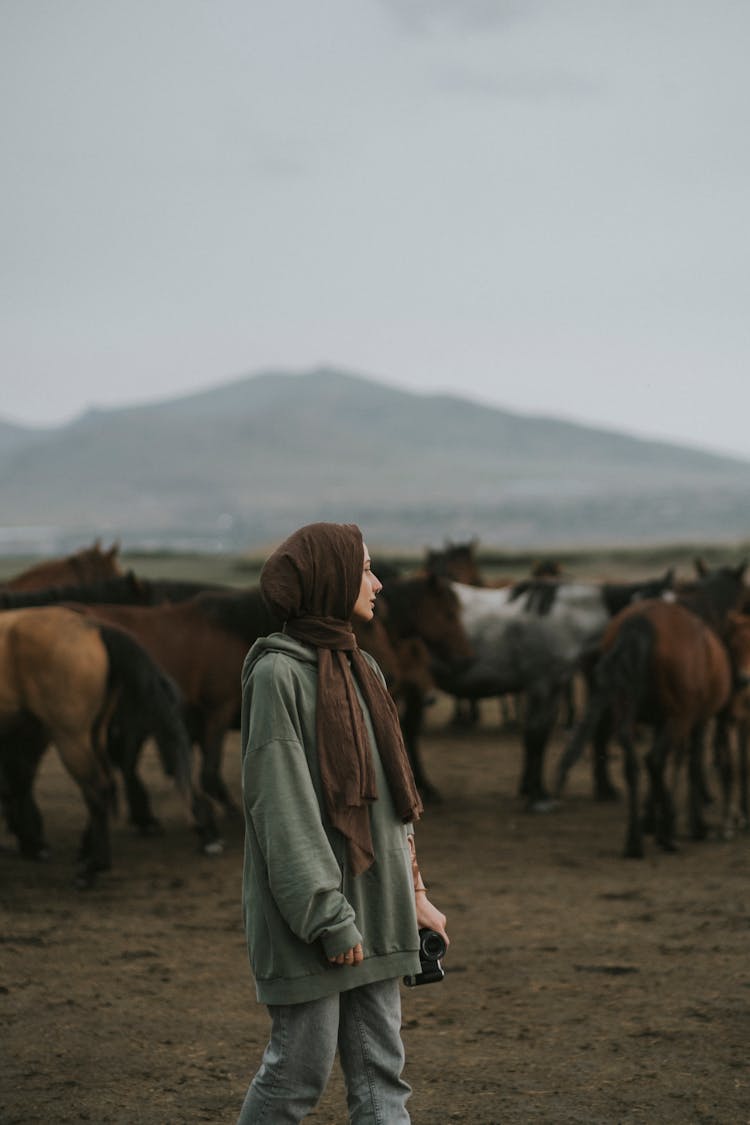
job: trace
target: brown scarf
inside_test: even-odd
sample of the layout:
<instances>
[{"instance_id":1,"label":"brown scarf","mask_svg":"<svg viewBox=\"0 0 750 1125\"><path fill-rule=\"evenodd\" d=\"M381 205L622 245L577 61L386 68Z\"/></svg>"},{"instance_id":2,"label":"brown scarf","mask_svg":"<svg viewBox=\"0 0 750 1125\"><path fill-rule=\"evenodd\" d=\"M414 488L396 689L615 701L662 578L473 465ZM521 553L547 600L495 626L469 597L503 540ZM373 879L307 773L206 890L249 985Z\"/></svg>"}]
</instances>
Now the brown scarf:
<instances>
[{"instance_id":1,"label":"brown scarf","mask_svg":"<svg viewBox=\"0 0 750 1125\"><path fill-rule=\"evenodd\" d=\"M315 523L302 528L287 539L266 561L260 577L261 592L275 614L284 621L286 634L318 649L316 737L325 809L332 825L347 838L350 868L356 876L371 866L375 858L370 828L368 804L378 798L367 730L355 688L356 680L370 716L378 748L396 811L403 822L416 820L423 811L402 738L395 703L357 646L350 619L361 587L365 546L360 529L354 524Z\"/></svg>"}]
</instances>

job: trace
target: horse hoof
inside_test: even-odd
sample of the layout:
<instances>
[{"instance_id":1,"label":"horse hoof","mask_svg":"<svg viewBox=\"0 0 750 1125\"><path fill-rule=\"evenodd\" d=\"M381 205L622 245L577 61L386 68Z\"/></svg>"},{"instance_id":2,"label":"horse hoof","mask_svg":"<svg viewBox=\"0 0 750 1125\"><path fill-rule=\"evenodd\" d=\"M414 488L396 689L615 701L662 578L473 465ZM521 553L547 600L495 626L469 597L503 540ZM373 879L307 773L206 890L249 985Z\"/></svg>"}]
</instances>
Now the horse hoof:
<instances>
[{"instance_id":1,"label":"horse hoof","mask_svg":"<svg viewBox=\"0 0 750 1125\"><path fill-rule=\"evenodd\" d=\"M93 872L80 872L75 875L73 882L74 888L81 891L91 889L94 887L96 880L96 874Z\"/></svg>"},{"instance_id":2,"label":"horse hoof","mask_svg":"<svg viewBox=\"0 0 750 1125\"><path fill-rule=\"evenodd\" d=\"M149 821L135 825L139 835L146 837L164 836L164 828L158 820L154 819Z\"/></svg>"},{"instance_id":3,"label":"horse hoof","mask_svg":"<svg viewBox=\"0 0 750 1125\"><path fill-rule=\"evenodd\" d=\"M617 789L613 787L604 787L597 790L595 794L595 800L602 803L611 802L618 802L620 799L620 795Z\"/></svg>"},{"instance_id":4,"label":"horse hoof","mask_svg":"<svg viewBox=\"0 0 750 1125\"><path fill-rule=\"evenodd\" d=\"M210 856L217 856L223 854L226 845L222 839L215 839L204 844L202 848L203 854Z\"/></svg>"},{"instance_id":5,"label":"horse hoof","mask_svg":"<svg viewBox=\"0 0 750 1125\"><path fill-rule=\"evenodd\" d=\"M561 802L551 798L544 798L529 803L528 808L529 812L535 814L547 814L556 810L560 807Z\"/></svg>"}]
</instances>

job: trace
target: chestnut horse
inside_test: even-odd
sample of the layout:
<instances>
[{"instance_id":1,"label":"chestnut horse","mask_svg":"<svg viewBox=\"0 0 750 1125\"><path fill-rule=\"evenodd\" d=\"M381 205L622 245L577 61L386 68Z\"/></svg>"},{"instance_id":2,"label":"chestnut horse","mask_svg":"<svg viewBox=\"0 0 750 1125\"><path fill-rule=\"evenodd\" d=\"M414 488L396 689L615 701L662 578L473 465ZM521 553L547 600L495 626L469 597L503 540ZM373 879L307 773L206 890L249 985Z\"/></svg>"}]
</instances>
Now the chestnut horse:
<instances>
[{"instance_id":1,"label":"chestnut horse","mask_svg":"<svg viewBox=\"0 0 750 1125\"><path fill-rule=\"evenodd\" d=\"M201 749L201 787L205 793L231 811L235 811L235 804L221 776L221 760L225 734L238 724L241 701L241 668L248 649L257 638L275 630L279 626L266 607L258 589L243 592L201 593L185 601L155 605L90 604L71 607L95 621L108 623L126 631L136 639L177 686L182 696L185 722L191 737Z\"/></svg>"},{"instance_id":2,"label":"chestnut horse","mask_svg":"<svg viewBox=\"0 0 750 1125\"><path fill-rule=\"evenodd\" d=\"M714 757L721 784L722 798L722 833L725 839L732 837L736 823L746 829L750 823L750 815L748 787L749 776L748 748L750 741L750 617L745 613L730 614L725 637L732 668L733 688L728 706L716 717L714 735ZM732 799L736 774L738 782L736 803Z\"/></svg>"},{"instance_id":3,"label":"chestnut horse","mask_svg":"<svg viewBox=\"0 0 750 1125\"><path fill-rule=\"evenodd\" d=\"M33 783L42 753L53 741L66 768L80 788L90 817L82 839L78 886L91 886L97 872L111 867L109 820L116 793L108 747L109 726L115 722L123 728L134 716L141 730L156 734L163 756L172 763L179 789L187 798L190 782L190 747L177 710L177 699L170 684L134 640L112 628L99 626L61 606L13 610L0 614L0 798L10 831L16 835L22 855L41 858L47 853L41 816L33 798Z\"/></svg>"},{"instance_id":4,"label":"chestnut horse","mask_svg":"<svg viewBox=\"0 0 750 1125\"><path fill-rule=\"evenodd\" d=\"M428 691L426 684L432 684L432 676L458 674L471 663L474 654L462 621L460 603L449 579L428 573L385 580L375 609L385 625L391 643L408 671L404 679L399 705L401 724L416 783L424 800L439 800L439 793L426 777L419 753L419 743Z\"/></svg>"},{"instance_id":5,"label":"chestnut horse","mask_svg":"<svg viewBox=\"0 0 750 1125\"><path fill-rule=\"evenodd\" d=\"M103 551L98 540L90 547L84 548L63 558L42 561L1 583L1 587L7 590L31 590L53 585L78 584L116 576L121 573L117 557L119 550L119 544L115 543L107 550Z\"/></svg>"},{"instance_id":6,"label":"chestnut horse","mask_svg":"<svg viewBox=\"0 0 750 1125\"><path fill-rule=\"evenodd\" d=\"M745 595L743 579L747 563L734 568L723 567L702 577L691 592L672 602L650 599L630 605L614 617L603 636L594 689L583 720L559 763L557 788L560 792L568 771L581 752L586 740L608 712L623 753L629 800L625 857L643 857L643 825L640 818L638 758L636 748L636 724L643 723L653 728L653 743L645 759L650 781L648 810L658 844L666 851L675 851L674 804L664 775L667 760L688 753L690 789L690 833L695 840L707 834L702 812L704 795L702 753L706 723L728 704L733 686L729 654L723 639L730 613L738 607Z\"/></svg>"},{"instance_id":7,"label":"chestnut horse","mask_svg":"<svg viewBox=\"0 0 750 1125\"><path fill-rule=\"evenodd\" d=\"M454 580L469 585L483 586L485 584L477 563L476 556L477 540L473 539L465 542L454 543L450 540L446 540L444 547L439 549L428 548L423 565L425 573Z\"/></svg>"}]
</instances>

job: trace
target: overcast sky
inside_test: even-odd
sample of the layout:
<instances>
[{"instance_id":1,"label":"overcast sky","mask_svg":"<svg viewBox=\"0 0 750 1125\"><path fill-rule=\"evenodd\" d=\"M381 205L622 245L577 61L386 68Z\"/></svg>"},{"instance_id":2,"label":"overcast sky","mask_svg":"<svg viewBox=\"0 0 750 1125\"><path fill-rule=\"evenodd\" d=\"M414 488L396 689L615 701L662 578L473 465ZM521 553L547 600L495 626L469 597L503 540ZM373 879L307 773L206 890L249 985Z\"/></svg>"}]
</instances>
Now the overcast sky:
<instances>
[{"instance_id":1,"label":"overcast sky","mask_svg":"<svg viewBox=\"0 0 750 1125\"><path fill-rule=\"evenodd\" d=\"M0 0L0 124L3 172L0 217L0 417L25 423L56 424L94 405L118 405L177 395L266 369L302 371L326 363L414 390L447 390L517 410L555 415L750 456L750 144L750 4L745 0L132 0Z\"/></svg>"}]
</instances>

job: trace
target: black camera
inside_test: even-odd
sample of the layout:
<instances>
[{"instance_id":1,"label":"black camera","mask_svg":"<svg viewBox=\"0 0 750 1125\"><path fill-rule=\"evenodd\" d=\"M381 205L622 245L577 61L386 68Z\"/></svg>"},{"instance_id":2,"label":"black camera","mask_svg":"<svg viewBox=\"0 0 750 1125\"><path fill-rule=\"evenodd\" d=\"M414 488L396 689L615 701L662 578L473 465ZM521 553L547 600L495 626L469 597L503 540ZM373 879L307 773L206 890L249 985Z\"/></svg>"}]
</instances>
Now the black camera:
<instances>
[{"instance_id":1,"label":"black camera","mask_svg":"<svg viewBox=\"0 0 750 1125\"><path fill-rule=\"evenodd\" d=\"M419 936L420 941L419 952L421 971L415 975L408 975L403 978L405 984L410 987L436 982L442 980L445 974L440 959L445 955L447 947L445 940L438 932L430 929L419 929Z\"/></svg>"}]
</instances>

